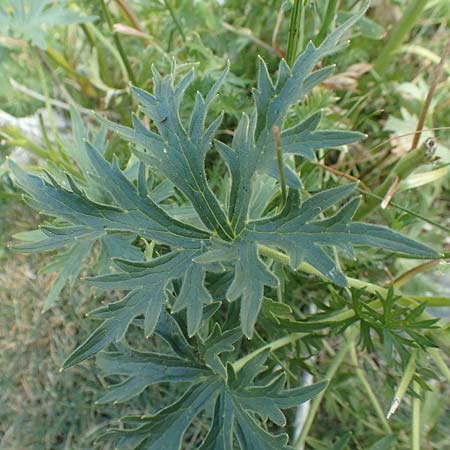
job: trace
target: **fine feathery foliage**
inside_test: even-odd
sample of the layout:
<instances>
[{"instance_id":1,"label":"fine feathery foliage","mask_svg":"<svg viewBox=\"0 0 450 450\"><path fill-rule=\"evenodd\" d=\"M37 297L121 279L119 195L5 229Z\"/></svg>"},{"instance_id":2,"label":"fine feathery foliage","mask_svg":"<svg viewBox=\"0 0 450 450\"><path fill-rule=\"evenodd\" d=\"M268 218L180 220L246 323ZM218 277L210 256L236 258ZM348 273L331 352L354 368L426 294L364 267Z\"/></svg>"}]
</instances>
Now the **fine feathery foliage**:
<instances>
[{"instance_id":1,"label":"fine feathery foliage","mask_svg":"<svg viewBox=\"0 0 450 450\"><path fill-rule=\"evenodd\" d=\"M7 7L0 6L0 26L3 34L29 41L34 45L40 48L45 48L45 38L47 34L45 27L60 26L91 21L94 17L83 17L77 12L72 10L64 4L55 4L50 0L16 0Z\"/></svg>"},{"instance_id":2,"label":"fine feathery foliage","mask_svg":"<svg viewBox=\"0 0 450 450\"><path fill-rule=\"evenodd\" d=\"M328 249L335 247L354 258L354 246L369 246L422 257L436 257L434 250L384 227L351 221L359 205L359 198L349 199L357 186L353 183L323 191L302 200L300 195L301 181L290 166L291 154L311 160L315 158L314 150L349 144L361 140L361 133L335 130L318 130L320 112L315 113L293 128L283 129L284 120L290 106L300 101L315 86L329 76L333 67L315 68L320 60L343 47L339 42L347 29L363 15L363 10L338 28L317 48L310 42L291 69L281 60L276 82L271 81L264 61L260 60L258 85L254 92L255 107L250 115L243 115L231 143L214 142L228 168L230 177L226 200L220 201L210 187L205 171L205 159L221 122L221 116L209 122L207 114L227 74L226 69L205 97L198 92L189 123L183 125L179 112L184 94L194 76L193 70L176 82L174 66L171 74L164 77L154 70L154 94L133 87L133 93L158 131L151 131L136 115L130 128L101 119L102 123L132 144L134 155L140 160L137 170L121 170L116 160L107 162L96 142L79 141L77 147L81 175L58 179L27 173L11 162L11 167L31 206L44 214L58 218L56 223L42 227L37 241L30 241L32 234L18 247L24 251L67 250L54 265L61 270L57 289L78 275L81 265L96 241L101 241L103 257L113 271L107 275L104 270L89 282L100 288L127 291L122 299L92 311L89 316L102 321L92 334L65 360L64 369L79 363L112 344L116 351L99 354L99 362L106 375L123 376L125 381L115 386L99 401L124 401L138 394L149 385L162 382L184 382L190 385L182 397L154 415L125 419L127 427L110 432L120 440L119 448L158 449L180 449L184 433L199 413L214 407L211 429L199 449L232 449L236 441L243 450L286 448L286 436L272 434L261 426L259 419L283 427L285 419L280 409L291 407L309 399L323 388L324 384L284 390L284 376L275 372L260 378L268 352L259 353L238 371L223 355L233 351L233 345L244 336L252 337L263 299L265 289L276 288L280 282L268 256L281 253L288 256L292 270L306 262L334 284L346 286L346 278ZM285 205L278 211L268 207L276 196L276 184L262 194L253 188L261 177L281 178L277 164L274 126L279 128L289 194ZM221 273L226 287L225 299L231 302L240 301L240 326L220 324L212 318L224 298L217 298L207 286L208 275ZM146 337L155 334L166 340L174 353L167 355L134 351L121 343L131 324L142 327ZM161 202L167 197L149 189L148 178L151 172L164 177L183 195L190 206L188 210ZM139 240L154 243L154 255L145 257L135 244ZM349 200L341 209L335 207L345 200ZM334 206L333 214L323 215Z\"/></svg>"}]
</instances>

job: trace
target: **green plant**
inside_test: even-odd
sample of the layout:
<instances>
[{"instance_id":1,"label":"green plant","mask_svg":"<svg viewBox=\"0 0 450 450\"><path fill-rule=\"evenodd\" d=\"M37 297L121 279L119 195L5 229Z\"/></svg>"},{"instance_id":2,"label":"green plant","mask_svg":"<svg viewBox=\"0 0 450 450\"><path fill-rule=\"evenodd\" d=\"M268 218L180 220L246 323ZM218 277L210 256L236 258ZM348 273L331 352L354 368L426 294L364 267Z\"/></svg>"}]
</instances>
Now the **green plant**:
<instances>
[{"instance_id":1,"label":"green plant","mask_svg":"<svg viewBox=\"0 0 450 450\"><path fill-rule=\"evenodd\" d=\"M92 278L91 283L100 288L129 291L123 299L92 311L90 317L104 321L64 362L66 369L98 353L97 360L107 377L118 381L99 402L122 402L141 393L148 386L160 382L188 384L184 394L150 416L125 418L125 427L108 432L117 439L119 448L180 448L185 434L202 412L214 410L209 432L197 447L203 449L234 448L234 440L243 449L286 449L287 437L279 434L287 422L281 410L301 403L324 390L324 382L307 387L284 389L286 376L272 364L265 366L272 349L271 345L238 360L256 334L255 327L263 304L276 322L281 315L275 301L264 299L264 295L275 297L281 286L279 263L288 263L293 271L301 267L345 288L349 284L336 259L327 249L340 249L354 259L354 245L382 248L419 257L437 258L435 250L384 227L351 221L360 201L356 197L339 209L339 205L355 191L355 183L323 190L300 201L301 182L296 173L292 154L313 161L316 150L357 142L363 135L354 132L318 130L321 114L316 112L292 128L281 130L288 110L331 73L332 66L314 70L319 61L342 47L338 42L349 27L364 13L359 13L329 35L318 48L310 43L291 69L281 60L277 82L273 85L264 62L260 61L258 88L254 91L255 107L249 116L244 113L231 143L214 142L229 171L221 197L210 188L205 170L205 158L222 116L209 123L207 113L226 76L226 69L205 98L198 92L188 126L182 124L179 111L184 94L194 76L192 70L177 83L175 63L171 74L163 77L154 70L154 94L133 87L134 95L159 132L152 131L135 115L132 129L102 119L103 123L133 144L134 155L141 161L137 171L122 171L116 160L110 165L96 146L85 142L78 142L78 159L85 178L69 175L63 180L30 174L11 163L12 170L32 207L59 220L42 228L38 240L18 246L25 251L42 251L68 247L72 251L86 245L86 256L96 241L115 237L124 244L120 251L106 256L114 272ZM168 344L167 353L135 350L124 339L129 328L142 328L146 337L157 335ZM180 206L156 195L148 178L153 171L173 183L172 197L184 196L188 205ZM284 179L290 188L286 201L278 194ZM345 355L342 351L329 373L333 374ZM378 328L380 320L376 314L371 321ZM110 344L113 351L99 353ZM265 187L256 191L255 182ZM280 151L285 155L280 165ZM140 255L131 260L130 253Z\"/></svg>"},{"instance_id":2,"label":"green plant","mask_svg":"<svg viewBox=\"0 0 450 450\"><path fill-rule=\"evenodd\" d=\"M45 38L47 34L45 27L58 26L62 26L75 23L81 23L92 20L94 17L84 17L68 8L65 4L56 5L50 0L18 0L4 6L0 3L0 25L2 32L12 37L29 41L34 45L41 48L45 48Z\"/></svg>"}]
</instances>

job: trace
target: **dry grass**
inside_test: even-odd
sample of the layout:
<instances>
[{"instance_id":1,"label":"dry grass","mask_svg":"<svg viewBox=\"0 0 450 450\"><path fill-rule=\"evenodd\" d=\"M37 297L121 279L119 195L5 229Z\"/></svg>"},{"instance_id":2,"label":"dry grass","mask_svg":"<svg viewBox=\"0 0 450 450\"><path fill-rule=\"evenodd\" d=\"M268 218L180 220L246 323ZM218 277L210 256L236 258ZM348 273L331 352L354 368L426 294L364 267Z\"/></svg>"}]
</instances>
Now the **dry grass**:
<instances>
[{"instance_id":1,"label":"dry grass","mask_svg":"<svg viewBox=\"0 0 450 450\"><path fill-rule=\"evenodd\" d=\"M88 327L89 323L81 321L90 297L87 291L73 290L70 302L65 294L60 306L45 314L41 313L45 294L50 287L51 277L38 276L35 268L42 266L42 258L7 253L0 275L0 364L2 368L0 408L0 449L19 450L24 448L41 449L83 449L92 448L92 436L110 417L92 406L100 385L91 362L67 372L58 373L63 360L76 344L80 335L84 335L89 331L79 327Z\"/></svg>"}]
</instances>

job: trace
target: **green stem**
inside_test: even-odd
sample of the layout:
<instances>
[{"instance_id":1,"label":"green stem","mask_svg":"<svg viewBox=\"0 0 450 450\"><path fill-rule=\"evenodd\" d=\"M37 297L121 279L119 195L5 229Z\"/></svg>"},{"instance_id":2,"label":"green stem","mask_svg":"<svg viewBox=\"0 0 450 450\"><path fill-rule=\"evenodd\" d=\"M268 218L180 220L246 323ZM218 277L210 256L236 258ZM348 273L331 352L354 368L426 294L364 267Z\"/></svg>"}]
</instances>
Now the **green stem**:
<instances>
[{"instance_id":1,"label":"green stem","mask_svg":"<svg viewBox=\"0 0 450 450\"><path fill-rule=\"evenodd\" d=\"M110 31L111 32L116 46L124 65L125 66L129 81L134 85L138 85L134 75L130 64L119 37L117 33L115 32L114 27L113 21L109 11L106 5L105 0L101 0L101 6Z\"/></svg>"},{"instance_id":2,"label":"green stem","mask_svg":"<svg viewBox=\"0 0 450 450\"><path fill-rule=\"evenodd\" d=\"M355 216L355 220L360 220L365 217L381 204L383 209L387 204L382 204L386 197L392 196L400 182L408 177L417 168L430 161L430 155L436 147L435 141L427 141L418 148L411 150L399 159L395 165L389 172L382 184L375 189L373 196L369 196L359 208ZM367 195L367 190L363 193ZM393 187L394 191L390 192Z\"/></svg>"},{"instance_id":3,"label":"green stem","mask_svg":"<svg viewBox=\"0 0 450 450\"><path fill-rule=\"evenodd\" d=\"M120 54L115 46L111 44L109 40L103 35L97 27L90 23L86 24L87 28L91 34L96 39L104 46L104 48L108 50L111 55L117 62L124 77L127 78L128 76L127 70L123 60ZM97 44L97 43L94 39L94 45L97 50L99 54L103 51L102 46ZM112 83L109 80L108 83ZM102 75L105 77L105 74Z\"/></svg>"},{"instance_id":4,"label":"green stem","mask_svg":"<svg viewBox=\"0 0 450 450\"><path fill-rule=\"evenodd\" d=\"M303 34L303 21L304 15L303 0L295 0L291 10L289 29L288 38L288 44L286 56L286 60L289 66L292 67L296 59L298 52L299 43L301 39L301 35Z\"/></svg>"},{"instance_id":5,"label":"green stem","mask_svg":"<svg viewBox=\"0 0 450 450\"><path fill-rule=\"evenodd\" d=\"M36 55L37 65L38 72L43 92L45 99L45 104L48 115L50 126L54 135L57 136L57 131L55 122L52 108L50 102L50 97L48 89L44 70L40 54L37 48L35 54Z\"/></svg>"},{"instance_id":6,"label":"green stem","mask_svg":"<svg viewBox=\"0 0 450 450\"><path fill-rule=\"evenodd\" d=\"M324 39L327 35L330 28L332 22L335 16L337 4L338 4L338 0L329 0L327 6L326 14L324 19L319 33L313 42L317 45L320 45Z\"/></svg>"},{"instance_id":7,"label":"green stem","mask_svg":"<svg viewBox=\"0 0 450 450\"><path fill-rule=\"evenodd\" d=\"M93 36L91 32L86 25L87 24L80 24L80 26L92 49L93 48L95 47L95 41Z\"/></svg>"},{"instance_id":8,"label":"green stem","mask_svg":"<svg viewBox=\"0 0 450 450\"><path fill-rule=\"evenodd\" d=\"M356 337L357 329L354 328L349 331L344 344L339 350L329 366L324 378L329 382L333 379L344 360L347 353L353 344L353 342ZM308 435L321 402L328 388L329 384L328 387L321 391L312 401L310 409L306 420L299 436L299 437L293 446L294 449L302 449L304 446Z\"/></svg>"},{"instance_id":9,"label":"green stem","mask_svg":"<svg viewBox=\"0 0 450 450\"><path fill-rule=\"evenodd\" d=\"M369 282L360 280L346 276L347 285L356 289L362 289L371 294L377 294L386 295L388 291L386 288L377 285ZM290 257L270 247L262 245L258 245L258 249L260 253L277 261L288 266L290 263ZM309 264L305 262L300 264L297 270L305 272L319 277L324 280L326 279L319 271ZM417 302L424 302L429 297L415 296L405 296L398 292L396 293L402 295L401 300L410 305L417 305ZM448 300L444 297L438 297L438 304L432 304L432 306L448 306Z\"/></svg>"},{"instance_id":10,"label":"green stem","mask_svg":"<svg viewBox=\"0 0 450 450\"><path fill-rule=\"evenodd\" d=\"M385 70L392 60L396 51L399 49L406 37L418 20L427 3L427 0L411 0L407 9L393 31L388 41L382 50L375 62L375 71L381 75Z\"/></svg>"},{"instance_id":11,"label":"green stem","mask_svg":"<svg viewBox=\"0 0 450 450\"><path fill-rule=\"evenodd\" d=\"M359 220L364 217L380 203L384 200L384 198L372 193L358 188L357 191L365 196L375 199L374 206L367 206L367 210L365 206L366 205L362 205L355 215L355 220ZM388 206L390 206L405 212L424 221L425 222L430 224L449 233L450 233L450 229L441 224L407 208L401 206L396 203L390 202Z\"/></svg>"},{"instance_id":12,"label":"green stem","mask_svg":"<svg viewBox=\"0 0 450 450\"><path fill-rule=\"evenodd\" d=\"M38 115L39 122L42 134L48 150L51 156L52 154L55 158L57 157L57 153L52 144L48 136L47 130L45 125L44 122L43 117L41 112L39 112Z\"/></svg>"},{"instance_id":13,"label":"green stem","mask_svg":"<svg viewBox=\"0 0 450 450\"><path fill-rule=\"evenodd\" d=\"M422 109L421 114L419 118L417 127L413 139L411 146L412 149L416 148L418 144L428 111L432 101L434 93L438 84L440 78L444 69L444 65L450 53L450 39L449 39L441 55L441 59L438 65L434 71L432 77L429 90Z\"/></svg>"},{"instance_id":14,"label":"green stem","mask_svg":"<svg viewBox=\"0 0 450 450\"><path fill-rule=\"evenodd\" d=\"M264 350L269 349L273 351L295 342L306 336L309 333L292 333L287 336L283 337L265 345L260 348L241 358L233 363L233 367L236 372L240 370L245 364L259 353Z\"/></svg>"},{"instance_id":15,"label":"green stem","mask_svg":"<svg viewBox=\"0 0 450 450\"><path fill-rule=\"evenodd\" d=\"M45 160L50 159L50 155L48 150L42 147L28 139L19 129L14 126L8 125L0 129L0 136L4 137L7 141L8 145L20 147L23 147L29 150L37 156Z\"/></svg>"},{"instance_id":16,"label":"green stem","mask_svg":"<svg viewBox=\"0 0 450 450\"><path fill-rule=\"evenodd\" d=\"M355 341L350 348L350 356L353 364L355 368L355 372L357 376L365 390L372 404L379 419L382 424L385 431L390 434L393 432L385 416L381 406L366 377L364 371L359 364L357 355Z\"/></svg>"},{"instance_id":17,"label":"green stem","mask_svg":"<svg viewBox=\"0 0 450 450\"><path fill-rule=\"evenodd\" d=\"M411 450L420 450L421 423L421 398L414 398L412 402L412 433ZM420 385L415 381L414 386L415 392L420 393Z\"/></svg>"},{"instance_id":18,"label":"green stem","mask_svg":"<svg viewBox=\"0 0 450 450\"><path fill-rule=\"evenodd\" d=\"M131 8L126 2L125 0L115 0L118 6L122 11L132 25L138 30L142 32L144 31L139 22L136 16Z\"/></svg>"},{"instance_id":19,"label":"green stem","mask_svg":"<svg viewBox=\"0 0 450 450\"><path fill-rule=\"evenodd\" d=\"M165 5L170 14L175 25L181 36L183 41L186 41L186 37L180 24L177 18L173 9L170 5L168 0L164 0Z\"/></svg>"},{"instance_id":20,"label":"green stem","mask_svg":"<svg viewBox=\"0 0 450 450\"><path fill-rule=\"evenodd\" d=\"M276 152L278 167L280 179L280 183L282 196L282 207L284 207L286 203L287 199L287 194L285 174L284 169L283 156L281 144L280 133L280 129L278 126L274 126L273 131L275 143Z\"/></svg>"},{"instance_id":21,"label":"green stem","mask_svg":"<svg viewBox=\"0 0 450 450\"><path fill-rule=\"evenodd\" d=\"M394 398L392 402L389 410L386 417L388 421L397 410L413 378L415 371L416 367L417 353L417 349L412 349L411 355L404 373L401 380L400 384L397 389L395 393Z\"/></svg>"},{"instance_id":22,"label":"green stem","mask_svg":"<svg viewBox=\"0 0 450 450\"><path fill-rule=\"evenodd\" d=\"M439 349L435 348L429 348L428 351L441 372L446 378L448 382L449 384L450 382L450 370L446 363L445 362Z\"/></svg>"}]
</instances>

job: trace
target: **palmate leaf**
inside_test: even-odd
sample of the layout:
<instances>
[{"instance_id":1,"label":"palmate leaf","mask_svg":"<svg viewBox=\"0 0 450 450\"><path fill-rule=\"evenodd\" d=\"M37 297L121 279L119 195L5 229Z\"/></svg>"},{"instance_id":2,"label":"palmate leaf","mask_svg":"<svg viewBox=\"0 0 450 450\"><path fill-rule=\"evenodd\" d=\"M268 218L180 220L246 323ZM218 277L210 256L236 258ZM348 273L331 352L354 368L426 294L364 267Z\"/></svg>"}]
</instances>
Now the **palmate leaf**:
<instances>
[{"instance_id":1,"label":"palmate leaf","mask_svg":"<svg viewBox=\"0 0 450 450\"><path fill-rule=\"evenodd\" d=\"M328 252L329 247L338 247L353 256L353 245L364 245L433 258L437 252L386 228L351 221L358 199L352 200L330 217L323 215L352 194L356 186L350 184L319 193L300 203L299 181L294 173L290 174L291 192L282 212L250 221L250 204L254 209L255 180L260 176L272 175L276 162L274 145L273 126L282 127L288 108L328 75L330 67L313 71L318 61L341 47L338 42L344 33L365 11L361 12L333 32L318 49L310 43L291 70L282 60L275 84L270 78L265 64L261 61L257 89L254 93L255 109L249 116L243 115L230 146L217 142L217 147L229 167L231 178L227 208L222 205L209 186L205 170L205 157L221 119L217 118L207 125L207 112L227 73L227 68L205 97L198 93L188 125L183 124L179 115L180 104L194 74L190 72L177 83L174 67L171 74L163 77L154 70L154 90L153 94L134 88L134 94L157 128L157 132L147 128L137 116L133 119L134 129L103 120L104 124L132 143L134 153L141 161L137 177L130 179L114 159L111 165L96 148L82 140L86 136L78 120L77 153L86 182L67 177L67 183L58 182L50 176L46 179L25 172L11 163L11 167L31 206L48 215L59 218L58 227L44 227L40 242L23 244L29 250L48 250L71 245L80 240L97 239L120 235L123 240L114 247L120 248L138 236L162 247L159 256L149 261L133 261L126 255L137 257L135 248L110 261L117 271L90 280L100 288L126 291L124 298L92 312L90 316L103 321L86 341L65 361L65 368L80 362L124 336L130 324L138 318L143 318L144 333L149 336L157 328L166 307L173 312L186 314L188 335L194 337L199 330L205 308L210 306L213 297L205 286L206 274L219 268L230 273L233 278L225 293L227 301L240 301L240 326L245 335L251 337L260 309L265 289L277 287L279 281L272 270L271 263L261 252L263 247L286 253L294 270L305 261L334 283L345 286L346 278ZM283 152L314 159L314 149L351 143L362 137L358 132L318 130L320 114L314 114L299 124L280 133ZM199 225L195 226L176 218L178 208L158 205L147 190L146 176L149 169L165 177L187 198L189 211L196 214ZM258 207L259 215L266 209L260 198Z\"/></svg>"},{"instance_id":2,"label":"palmate leaf","mask_svg":"<svg viewBox=\"0 0 450 450\"><path fill-rule=\"evenodd\" d=\"M97 360L105 376L126 376L123 381L111 387L109 391L99 402L103 403L108 401L121 402L138 394L149 385L162 382L176 383L181 382L190 383L184 394L170 405L150 416L123 418L126 429L112 430L104 435L118 439L118 448L148 450L167 448L181 450L184 433L202 411L214 409L211 429L198 450L233 450L235 439L243 450L287 450L287 435L275 435L263 429L260 422L269 420L281 427L287 422L282 410L302 403L310 399L325 387L325 383L291 389L284 389L285 379L282 374L275 375L261 385L257 377L268 368L264 365L270 351L260 352L236 373L231 364L225 365L221 357L222 353L234 350L232 344L242 336L238 329L222 332L217 326L209 337L200 346L197 358L190 353L180 353L176 347L177 355L139 352L124 348L112 353L101 354ZM174 321L169 316L165 316L168 321ZM185 340L181 333L180 338Z\"/></svg>"},{"instance_id":3,"label":"palmate leaf","mask_svg":"<svg viewBox=\"0 0 450 450\"><path fill-rule=\"evenodd\" d=\"M230 168L232 179L229 214L232 223L238 232L242 230L246 223L252 194L252 185L255 174L267 171L271 175L277 174L276 165L273 126L281 128L289 107L299 101L316 85L328 77L334 68L327 67L314 71L314 67L322 58L343 48L338 42L349 28L364 15L367 5L360 12L348 20L327 37L320 47L316 48L312 42L308 44L304 52L297 60L291 70L284 60L280 62L276 84L271 81L265 62L260 58L258 86L253 92L256 107L250 119L244 115L236 133L232 148L219 144L219 150ZM319 123L320 115L316 114L297 126L285 131L281 134L283 152L299 154L307 158L314 158L312 148L323 148L351 143L361 139L362 134L353 132L329 131L314 132ZM295 187L290 170L285 166L285 172L290 186Z\"/></svg>"},{"instance_id":4,"label":"palmate leaf","mask_svg":"<svg viewBox=\"0 0 450 450\"><path fill-rule=\"evenodd\" d=\"M39 232L21 233L16 237L23 242L14 247L23 252L35 252L59 250L54 262L45 267L42 272L57 272L57 276L44 304L44 311L48 310L57 300L66 285L72 286L83 268L83 263L88 257L92 257L92 250L97 241L100 245L100 254L96 262L96 270L100 273L110 272L111 268L111 258L120 257L137 261L142 260L144 256L142 251L132 244L136 236L119 233L108 234L102 229L93 230L84 226L62 226L58 223L58 226L42 226ZM71 116L73 141L64 141L64 149L67 155L74 163L74 168L77 173L77 186L92 200L99 202L110 199L108 195L104 195L101 185L95 182L91 177L94 171L86 149L89 132L83 123L79 112L71 107ZM102 128L91 137L102 154L105 148L105 128ZM65 175L56 165L49 165L53 178L65 181Z\"/></svg>"},{"instance_id":5,"label":"palmate leaf","mask_svg":"<svg viewBox=\"0 0 450 450\"><path fill-rule=\"evenodd\" d=\"M129 170L122 170L115 159L110 163L103 157L103 130L92 146L79 118L73 113L76 145L73 153L80 175L64 177L61 173L42 176L27 173L11 162L11 168L31 207L58 220L27 236L21 247L23 251L66 251L51 268L62 269L54 291L77 276L83 261L98 240L103 245L97 275L89 281L101 289L116 289L124 293L123 298L92 311L89 316L101 322L92 333L64 362L64 369L79 363L109 346L115 348L97 358L107 376L121 379L99 402L126 401L156 383L184 383L188 385L182 396L154 415L124 418L125 427L109 433L118 439L118 448L158 450L180 448L186 431L201 413L212 414L211 428L199 448L203 450L271 450L288 448L286 435L271 434L262 423L269 421L281 428L286 424L282 410L306 401L324 388L324 383L286 390L283 373L264 370L268 352L260 352L236 373L231 362L235 355L235 345L243 336L252 337L264 296L280 284L271 257L289 261L293 270L306 262L331 282L345 287L346 278L329 251L338 247L354 258L354 246L362 245L433 258L437 252L384 227L351 222L359 200L355 197L340 207L355 191L353 183L320 192L301 201L299 178L286 165L285 169L290 190L286 205L277 213L271 204L276 180L263 189L260 182L278 178L273 127L279 127L282 152L314 160L314 151L351 143L363 137L360 133L338 130L319 130L320 114L315 113L293 128L282 130L287 110L330 74L332 67L314 70L321 58L343 47L338 43L347 29L364 14L364 9L333 32L317 49L311 42L291 69L282 60L275 83L271 80L265 63L261 60L253 113L242 117L230 145L216 141L216 147L231 172L223 206L210 187L205 170L205 159L221 121L221 115L210 122L206 114L227 74L227 68L205 97L198 92L188 125L181 121L180 106L195 73L190 72L177 82L175 66L167 77L154 71L154 93L132 88L135 96L157 130L152 131L135 115L132 128L101 120L107 126L133 144L134 156L140 163ZM146 336L157 334L168 343L174 353L141 352L125 347L127 329L133 324L143 329ZM222 331L216 312L222 300L240 303L240 326ZM166 178L166 187L157 193L147 191L147 176L149 171ZM156 251L147 261L135 242L146 240ZM187 200L181 207L168 199L176 191ZM220 294L208 283L218 277L224 278ZM188 339L180 330L186 328Z\"/></svg>"},{"instance_id":6,"label":"palmate leaf","mask_svg":"<svg viewBox=\"0 0 450 450\"><path fill-rule=\"evenodd\" d=\"M189 200L200 218L209 230L215 231L220 237L226 240L231 240L234 234L227 217L208 185L204 165L205 156L211 145L211 141L222 120L220 115L205 131L205 116L209 105L215 97L227 73L227 69L212 88L205 99L198 92L196 99L188 131L182 124L179 115L180 102L186 89L192 81L195 72L191 71L174 87L174 73L169 77L161 78L158 72L154 71L155 91L153 95L138 88L133 88L133 93L142 106L142 110L152 119L158 128L159 135L147 129L141 121L135 115L133 119L134 129L116 125L106 121L104 123L125 138L136 144L141 144L135 152L142 160L156 171L162 174L174 183L177 187Z\"/></svg>"}]
</instances>

